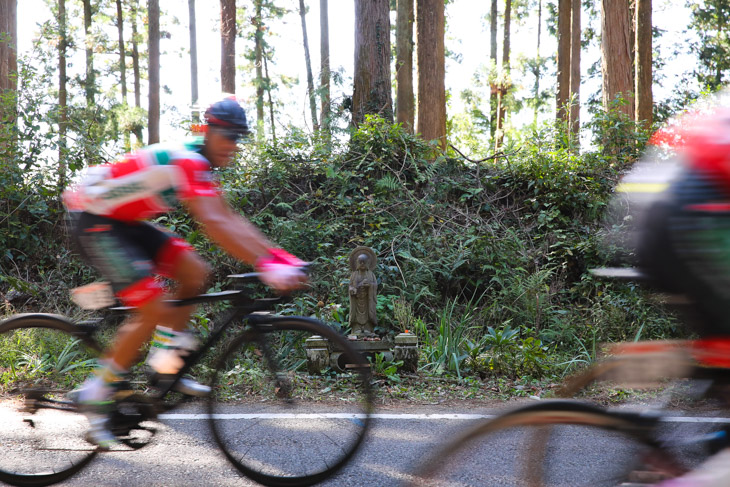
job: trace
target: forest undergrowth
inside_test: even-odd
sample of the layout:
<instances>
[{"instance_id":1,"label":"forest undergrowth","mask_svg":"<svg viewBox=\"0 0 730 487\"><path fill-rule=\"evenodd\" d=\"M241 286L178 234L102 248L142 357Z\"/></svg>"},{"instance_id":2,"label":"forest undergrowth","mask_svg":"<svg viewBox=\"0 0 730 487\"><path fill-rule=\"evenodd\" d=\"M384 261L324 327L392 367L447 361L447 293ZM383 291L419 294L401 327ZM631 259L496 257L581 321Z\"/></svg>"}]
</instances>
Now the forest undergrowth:
<instances>
[{"instance_id":1,"label":"forest undergrowth","mask_svg":"<svg viewBox=\"0 0 730 487\"><path fill-rule=\"evenodd\" d=\"M617 181L641 153L647 135L612 112L594 117L591 128L595 144L581 153L561 138L561 127L548 126L530 132L485 161L473 162L452 150L444 152L395 125L371 117L344 142L321 140L296 131L276 143L250 144L243 149L235 165L219 175L230 203L282 247L311 262L312 288L297 295L281 312L315 316L348 333L348 254L358 245L372 247L377 257L379 335L389 337L408 329L420 339L420 362L416 374L405 374L384 357L372 364L381 393L389 397L422 397L426 402L454 394L465 398L547 396L566 374L594 362L606 342L683 337L687 332L656 296L634 284L598 281L587 270L615 262L618 253L605 244L605 234L621 230L607 226L604 217ZM52 312L80 318L87 315L70 303L68 290L99 278L79 261L68 241L66 224L52 176L40 171L24 174L15 153L0 157L0 306L3 316L22 311ZM180 210L160 218L158 222L186 237L216 269L211 289L226 289L228 274L249 270L214 247L186 214ZM199 325L205 325L209 316L203 311L194 314Z\"/></svg>"}]
</instances>

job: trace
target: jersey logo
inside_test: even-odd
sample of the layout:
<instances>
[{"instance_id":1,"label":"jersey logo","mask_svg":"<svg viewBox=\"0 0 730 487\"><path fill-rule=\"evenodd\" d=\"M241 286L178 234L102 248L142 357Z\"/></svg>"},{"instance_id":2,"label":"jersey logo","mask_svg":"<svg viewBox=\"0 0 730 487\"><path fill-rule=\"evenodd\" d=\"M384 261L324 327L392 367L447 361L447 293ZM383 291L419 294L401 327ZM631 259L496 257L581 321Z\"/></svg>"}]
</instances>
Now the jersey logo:
<instances>
[{"instance_id":1,"label":"jersey logo","mask_svg":"<svg viewBox=\"0 0 730 487\"><path fill-rule=\"evenodd\" d=\"M103 193L101 196L102 199L107 200L121 198L128 195L138 193L144 189L144 187L141 183L137 182L131 182L131 183L111 189Z\"/></svg>"}]
</instances>

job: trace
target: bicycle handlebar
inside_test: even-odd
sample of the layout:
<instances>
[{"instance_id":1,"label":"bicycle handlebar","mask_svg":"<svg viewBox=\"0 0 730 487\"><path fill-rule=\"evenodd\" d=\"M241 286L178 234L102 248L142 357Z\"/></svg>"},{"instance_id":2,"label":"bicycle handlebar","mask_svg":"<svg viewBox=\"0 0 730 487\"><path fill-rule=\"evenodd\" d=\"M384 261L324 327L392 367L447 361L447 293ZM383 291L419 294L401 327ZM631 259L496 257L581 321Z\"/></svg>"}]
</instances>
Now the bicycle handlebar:
<instances>
[{"instance_id":1,"label":"bicycle handlebar","mask_svg":"<svg viewBox=\"0 0 730 487\"><path fill-rule=\"evenodd\" d=\"M256 272L251 272L249 273L237 274L233 274L226 276L229 278L236 279L243 283L261 282L260 277L262 273ZM310 269L310 264L306 262L306 264L299 267L306 275L309 275Z\"/></svg>"},{"instance_id":2,"label":"bicycle handlebar","mask_svg":"<svg viewBox=\"0 0 730 487\"><path fill-rule=\"evenodd\" d=\"M233 274L229 275L226 277L238 280L243 283L261 282L259 278L260 273L256 272L251 272L253 273Z\"/></svg>"},{"instance_id":3,"label":"bicycle handlebar","mask_svg":"<svg viewBox=\"0 0 730 487\"><path fill-rule=\"evenodd\" d=\"M175 307L187 306L188 305L236 299L237 296L242 296L245 292L238 290L225 290L225 291L203 294L193 297L180 300L166 300L167 303ZM268 298L259 298L255 300L256 304L253 309L258 310L273 309L273 304L277 303L281 303L286 300L286 296L279 296ZM250 273L234 274L226 276L236 280L240 283L258 283L263 284L259 277L261 273L255 272ZM116 306L109 309L119 312L128 312L134 309L134 307L124 306ZM304 266L303 271L308 272L308 266Z\"/></svg>"}]
</instances>

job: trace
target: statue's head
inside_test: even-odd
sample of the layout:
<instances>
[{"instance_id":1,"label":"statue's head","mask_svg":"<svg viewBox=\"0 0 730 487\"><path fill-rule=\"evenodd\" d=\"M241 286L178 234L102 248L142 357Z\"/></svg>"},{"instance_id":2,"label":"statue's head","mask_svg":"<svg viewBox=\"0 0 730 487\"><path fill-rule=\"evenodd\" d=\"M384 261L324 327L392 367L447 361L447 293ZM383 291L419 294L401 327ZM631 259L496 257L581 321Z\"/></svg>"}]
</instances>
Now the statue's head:
<instances>
[{"instance_id":1,"label":"statue's head","mask_svg":"<svg viewBox=\"0 0 730 487\"><path fill-rule=\"evenodd\" d=\"M357 269L360 270L367 270L368 268L368 256L365 254L359 254L357 258Z\"/></svg>"},{"instance_id":2,"label":"statue's head","mask_svg":"<svg viewBox=\"0 0 730 487\"><path fill-rule=\"evenodd\" d=\"M377 264L377 256L371 248L363 246L358 246L357 248L353 249L348 258L350 272L359 272L374 271Z\"/></svg>"}]
</instances>

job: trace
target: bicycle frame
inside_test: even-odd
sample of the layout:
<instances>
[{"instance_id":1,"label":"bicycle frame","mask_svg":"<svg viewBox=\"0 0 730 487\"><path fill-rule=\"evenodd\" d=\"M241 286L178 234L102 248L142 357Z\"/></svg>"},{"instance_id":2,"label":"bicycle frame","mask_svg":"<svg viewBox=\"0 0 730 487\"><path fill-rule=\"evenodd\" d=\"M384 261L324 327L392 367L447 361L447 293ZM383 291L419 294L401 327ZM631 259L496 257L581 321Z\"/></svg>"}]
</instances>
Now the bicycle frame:
<instances>
[{"instance_id":1,"label":"bicycle frame","mask_svg":"<svg viewBox=\"0 0 730 487\"><path fill-rule=\"evenodd\" d=\"M263 320L255 315L256 312L273 310L273 305L282 302L283 298L274 298L252 299L245 292L233 290L207 294L181 300L168 301L172 306L179 307L221 301L232 301L232 307L218 315L213 320L212 331L205 341L201 344L199 348L183 358L184 364L176 374L162 387L158 387L159 393L153 397L160 402L172 389L175 385L200 359L212 346L216 344L233 322L237 320L244 320L249 327L255 330L263 324ZM268 361L273 360L270 353L266 349L264 353ZM255 274L251 274L250 280L255 279ZM249 275L243 275L246 280Z\"/></svg>"},{"instance_id":2,"label":"bicycle frame","mask_svg":"<svg viewBox=\"0 0 730 487\"><path fill-rule=\"evenodd\" d=\"M204 357L213 358L211 384L214 392L207 396L208 420L214 440L224 455L240 473L262 484L280 487L318 483L334 474L349 462L362 444L369 427L372 409L369 365L360 352L335 330L318 320L301 316L275 316L274 305L286 299L282 297L257 299L253 290L232 290L201 295L188 299L168 301L168 305L176 307L227 301L218 313L212 312L208 330L199 349L182 358L182 367L177 373L168 375L153 374L150 381L153 392L136 392L128 383L118 382L108 412L108 429L128 448L136 450L150 443L158 428L146 422L160 420L160 415L187 401L190 397L174 391L176 382ZM19 369L15 379L20 386L10 391L16 399L8 409L9 431L18 432L6 445L10 453L0 463L0 481L19 486L49 485L76 474L101 451L83 439L86 418L80 417L84 409L73 401L69 391L88 374L102 350L99 338L119 323L119 314L133 312L133 308L110 308L115 315L88 321L75 322L63 316L40 313L20 314L0 322L0 332L6 344L27 339L32 350L65 356L67 348L73 348L69 356L79 357L75 374L58 376L65 361L37 379L33 366ZM333 380L348 390L348 408L354 408L357 422L348 417L323 417L315 421L297 414L291 417L264 417L251 423L233 421L219 412L229 409L228 399L240 399L260 392L272 408L285 408L288 414L302 396L302 411L311 412L306 392L313 379L298 374L308 352L305 341L312 335L322 336L341 349L350 370L322 380ZM277 439L264 447L251 450L248 442L241 442L241 436L266 437L273 432ZM22 349L7 356L10 361L21 360L25 355ZM258 282L256 273L231 277ZM311 440L319 446L315 449L305 449ZM302 460L291 464L288 459L301 456ZM33 349L35 342L44 345Z\"/></svg>"},{"instance_id":3,"label":"bicycle frame","mask_svg":"<svg viewBox=\"0 0 730 487\"><path fill-rule=\"evenodd\" d=\"M284 318L267 315L265 319L253 313L273 310L275 304L283 302L284 297L252 299L247 292L239 290L228 290L220 292L204 294L190 298L166 301L172 306L177 307L224 301L231 301L231 307L214 317L210 334L198 349L183 358L184 364L176 374L166 378L163 384L156 384L156 394L145 395L144 414L136 419L136 423L155 418L158 414L171 410L190 398L184 395L176 401L165 403L165 399L179 380L192 368L209 349L213 347L236 320L244 320L250 329L255 330L273 319ZM26 398L28 410L43 408L71 410L75 407L70 402L49 399L40 391L37 395L30 391ZM92 323L86 322L77 323L78 335L85 335L93 340L93 336L100 328L98 319ZM256 273L228 276L246 283L259 282ZM265 339L260 341L266 359L272 368L276 365L266 346ZM130 307L109 308L116 313L127 314L135 309ZM109 319L100 321L107 323Z\"/></svg>"}]
</instances>

